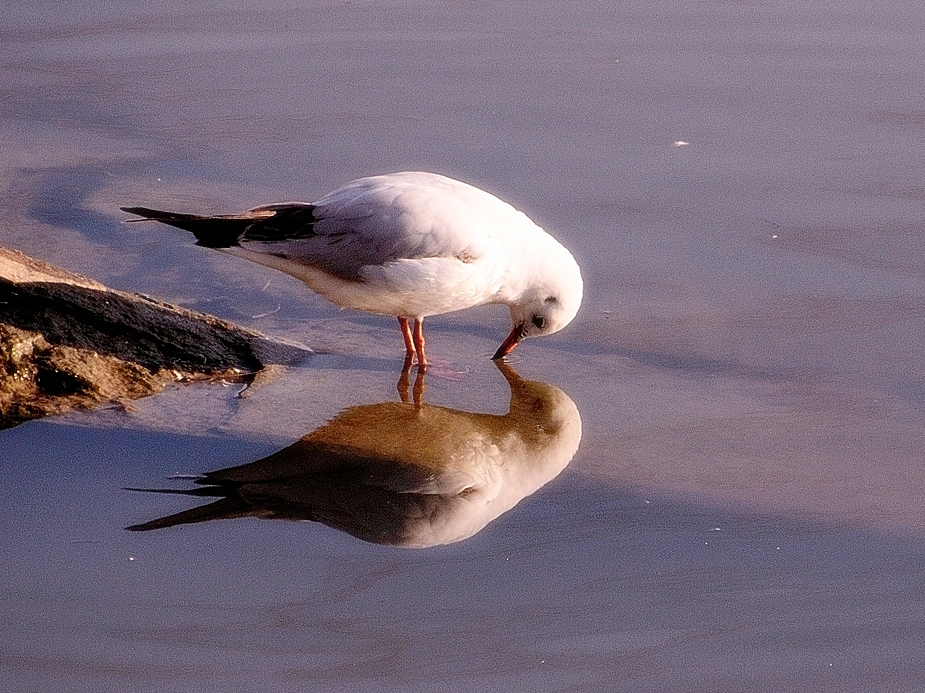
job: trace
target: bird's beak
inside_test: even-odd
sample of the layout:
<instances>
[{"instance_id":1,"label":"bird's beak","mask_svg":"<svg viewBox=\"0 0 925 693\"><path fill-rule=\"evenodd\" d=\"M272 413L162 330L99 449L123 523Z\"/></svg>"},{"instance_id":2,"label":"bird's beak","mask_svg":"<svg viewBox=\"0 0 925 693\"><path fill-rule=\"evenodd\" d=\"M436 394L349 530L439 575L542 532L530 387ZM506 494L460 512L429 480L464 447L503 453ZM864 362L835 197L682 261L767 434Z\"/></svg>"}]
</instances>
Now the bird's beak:
<instances>
[{"instance_id":1,"label":"bird's beak","mask_svg":"<svg viewBox=\"0 0 925 693\"><path fill-rule=\"evenodd\" d=\"M508 355L524 338L526 334L525 325L522 323L514 326L511 332L508 336L502 343L492 358L492 360L498 360Z\"/></svg>"}]
</instances>

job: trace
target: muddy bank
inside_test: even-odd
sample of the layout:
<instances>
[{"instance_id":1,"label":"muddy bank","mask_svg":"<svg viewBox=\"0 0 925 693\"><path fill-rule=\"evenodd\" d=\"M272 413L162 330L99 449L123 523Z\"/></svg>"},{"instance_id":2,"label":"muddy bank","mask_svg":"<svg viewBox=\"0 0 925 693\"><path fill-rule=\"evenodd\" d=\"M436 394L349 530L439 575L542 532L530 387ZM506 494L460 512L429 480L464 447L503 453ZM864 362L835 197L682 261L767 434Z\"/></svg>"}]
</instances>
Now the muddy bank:
<instances>
[{"instance_id":1,"label":"muddy bank","mask_svg":"<svg viewBox=\"0 0 925 693\"><path fill-rule=\"evenodd\" d=\"M0 429L26 420L143 397L158 392L171 382L207 379L244 378L271 364L291 364L305 359L311 352L303 346L273 341L260 334L204 314L183 309L146 296L115 291L88 279L0 246Z\"/></svg>"}]
</instances>

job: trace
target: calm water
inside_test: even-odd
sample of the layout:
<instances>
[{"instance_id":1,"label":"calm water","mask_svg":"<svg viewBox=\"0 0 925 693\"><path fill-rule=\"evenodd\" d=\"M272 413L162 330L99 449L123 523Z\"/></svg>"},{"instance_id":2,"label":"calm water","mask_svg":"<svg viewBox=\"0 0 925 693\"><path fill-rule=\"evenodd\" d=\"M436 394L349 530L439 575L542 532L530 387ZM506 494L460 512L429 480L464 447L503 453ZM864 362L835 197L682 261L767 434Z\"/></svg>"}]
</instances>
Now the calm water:
<instances>
[{"instance_id":1,"label":"calm water","mask_svg":"<svg viewBox=\"0 0 925 693\"><path fill-rule=\"evenodd\" d=\"M532 3L262 3L260 8L189 2L180 9L156 2L4 8L0 31L0 180L4 187L0 243L132 292L138 290L332 353L271 377L239 398L237 387L182 387L133 406L26 424L0 433L0 691L613 691L916 691L925 689L925 378L925 234L924 10L911 3L796 2ZM397 401L401 344L392 320L337 311L285 276L196 246L179 230L121 225L120 204L224 212L286 199L311 200L353 177L405 169L433 170L473 182L511 201L573 249L587 279L586 303L570 329L516 351L512 365L522 378L557 388L580 412L581 444L569 466L531 495L537 476L524 475L498 488L525 490L524 499L467 540L419 550L367 543L325 524L242 518L131 533L124 528L213 500L126 491L124 487L190 489L192 476L272 456L359 404L387 410ZM508 411L511 388L488 358L506 332L506 310L489 308L430 319L429 347L440 368L426 381L425 404L443 407L462 431Z\"/></svg>"}]
</instances>

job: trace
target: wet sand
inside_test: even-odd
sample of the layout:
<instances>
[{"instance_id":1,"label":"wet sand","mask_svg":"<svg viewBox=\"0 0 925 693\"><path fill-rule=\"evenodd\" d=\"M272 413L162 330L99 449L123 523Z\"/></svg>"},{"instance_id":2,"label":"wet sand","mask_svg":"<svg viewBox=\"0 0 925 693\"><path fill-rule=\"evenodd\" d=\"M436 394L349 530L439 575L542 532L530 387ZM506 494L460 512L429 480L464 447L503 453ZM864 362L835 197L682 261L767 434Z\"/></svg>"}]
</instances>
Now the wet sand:
<instances>
[{"instance_id":1,"label":"wet sand","mask_svg":"<svg viewBox=\"0 0 925 693\"><path fill-rule=\"evenodd\" d=\"M112 4L92 18L21 8L0 32L3 213L0 243L123 290L140 291L332 354L269 378L240 397L237 387L181 386L132 406L26 424L0 433L1 671L8 690L447 690L820 691L919 690L925 626L922 323L925 307L921 133L921 10L898 5L633 4L605 11L588 3L558 8L329 3L220 12L198 4L170 11L156 3L140 8ZM465 179L509 199L573 249L586 277L586 303L570 329L515 351L516 372L564 391L581 413L581 447L563 472L466 541L415 551L371 544L322 524L246 518L131 533L122 528L195 506L199 499L128 492L123 487L191 488L191 476L251 462L284 449L349 407L397 402L401 348L391 320L335 310L287 277L193 245L183 232L122 225L118 206L133 203L218 213L283 199L311 199L353 177L402 169L432 170ZM510 389L488 359L509 326L503 309L486 308L429 320L429 349L441 367L426 381L425 402L459 412L506 413Z\"/></svg>"}]
</instances>

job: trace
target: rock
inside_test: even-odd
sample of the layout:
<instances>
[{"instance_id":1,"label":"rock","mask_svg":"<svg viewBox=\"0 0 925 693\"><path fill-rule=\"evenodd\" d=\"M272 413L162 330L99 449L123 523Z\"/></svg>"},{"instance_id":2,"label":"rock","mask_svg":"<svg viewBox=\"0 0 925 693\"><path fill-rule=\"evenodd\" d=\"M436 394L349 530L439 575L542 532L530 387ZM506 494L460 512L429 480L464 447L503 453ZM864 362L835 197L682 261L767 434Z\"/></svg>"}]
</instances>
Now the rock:
<instances>
[{"instance_id":1,"label":"rock","mask_svg":"<svg viewBox=\"0 0 925 693\"><path fill-rule=\"evenodd\" d=\"M307 358L312 351L300 345L272 340L260 334L210 316L174 306L143 295L116 291L88 279L0 246L0 429L27 420L146 396L162 390L168 383L185 380L244 379L271 364L294 364Z\"/></svg>"}]
</instances>

